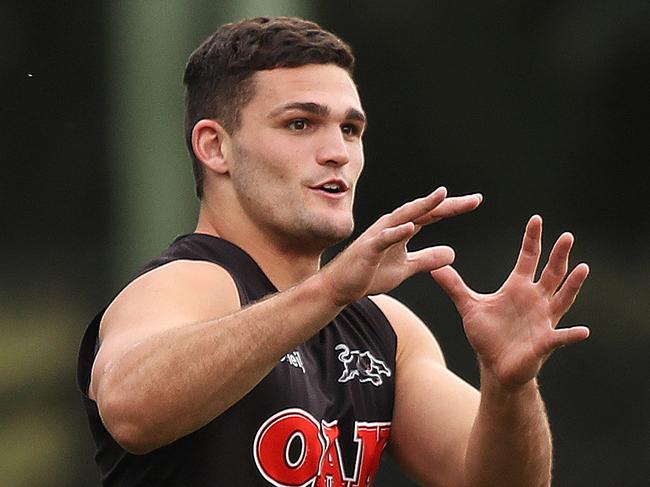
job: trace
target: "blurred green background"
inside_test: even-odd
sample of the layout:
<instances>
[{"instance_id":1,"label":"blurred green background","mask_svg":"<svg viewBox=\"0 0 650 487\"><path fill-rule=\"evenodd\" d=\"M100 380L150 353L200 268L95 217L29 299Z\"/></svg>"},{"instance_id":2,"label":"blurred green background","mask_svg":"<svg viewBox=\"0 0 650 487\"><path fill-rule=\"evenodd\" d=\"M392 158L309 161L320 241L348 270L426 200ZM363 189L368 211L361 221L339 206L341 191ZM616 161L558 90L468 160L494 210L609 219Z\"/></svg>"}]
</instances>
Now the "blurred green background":
<instances>
[{"instance_id":1,"label":"blurred green background","mask_svg":"<svg viewBox=\"0 0 650 487\"><path fill-rule=\"evenodd\" d=\"M0 244L0 487L98 486L90 436L75 384L76 349L86 324L144 262L164 248L176 235L193 230L196 202L182 132L182 73L188 54L222 22L259 14L296 14L315 19L351 43L358 57L357 81L371 124L365 140L367 165L356 204L359 231L403 201L444 183L452 193L483 192L486 200L478 212L428 228L416 237L413 248L442 242L456 247L458 269L478 291L495 290L513 265L525 221L534 212L545 217L545 250L564 229L573 231L577 240L573 259L591 264L591 277L565 322L590 324L593 336L585 343L562 350L551 358L540 377L557 445L554 486L646 486L650 478L649 269L648 165L650 153L650 4L647 0L481 1L227 1L136 0L48 2L3 0L0 6L1 125L0 152L5 173L0 192L3 235ZM427 276L417 276L394 291L431 325L453 370L477 385L477 368L451 303ZM389 461L384 464L378 486L412 486Z\"/></svg>"}]
</instances>

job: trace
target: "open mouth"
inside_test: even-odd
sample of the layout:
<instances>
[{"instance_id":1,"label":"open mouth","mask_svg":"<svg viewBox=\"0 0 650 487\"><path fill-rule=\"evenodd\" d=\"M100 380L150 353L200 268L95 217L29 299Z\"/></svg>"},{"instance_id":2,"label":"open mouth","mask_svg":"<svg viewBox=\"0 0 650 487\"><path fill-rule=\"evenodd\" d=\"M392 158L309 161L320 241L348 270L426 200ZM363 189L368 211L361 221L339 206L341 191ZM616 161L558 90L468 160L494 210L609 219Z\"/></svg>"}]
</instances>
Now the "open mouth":
<instances>
[{"instance_id":1,"label":"open mouth","mask_svg":"<svg viewBox=\"0 0 650 487\"><path fill-rule=\"evenodd\" d=\"M313 186L312 189L318 190L330 194L334 195L344 193L349 189L347 185L344 181L340 180L330 180L328 181L316 186Z\"/></svg>"},{"instance_id":2,"label":"open mouth","mask_svg":"<svg viewBox=\"0 0 650 487\"><path fill-rule=\"evenodd\" d=\"M344 191L344 190L339 184L335 183L327 183L318 188L319 189L331 194L336 194Z\"/></svg>"}]
</instances>

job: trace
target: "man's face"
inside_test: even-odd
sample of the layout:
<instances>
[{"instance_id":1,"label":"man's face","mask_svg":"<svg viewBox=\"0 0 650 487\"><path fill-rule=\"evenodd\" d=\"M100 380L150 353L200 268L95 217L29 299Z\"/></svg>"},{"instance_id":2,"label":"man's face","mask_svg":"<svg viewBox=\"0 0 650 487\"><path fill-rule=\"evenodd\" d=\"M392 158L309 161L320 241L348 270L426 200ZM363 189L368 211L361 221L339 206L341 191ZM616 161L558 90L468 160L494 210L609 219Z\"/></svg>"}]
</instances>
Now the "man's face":
<instances>
[{"instance_id":1,"label":"man's face","mask_svg":"<svg viewBox=\"0 0 650 487\"><path fill-rule=\"evenodd\" d=\"M298 68L283 68L257 72L254 79L255 96L242 110L240 127L233 136L233 163L230 169L233 185L241 206L248 217L266 233L290 245L310 245L326 247L350 236L354 226L352 211L356 183L362 170L364 161L361 137L365 126L365 118L355 85L345 70L333 65L308 65Z\"/></svg>"}]
</instances>

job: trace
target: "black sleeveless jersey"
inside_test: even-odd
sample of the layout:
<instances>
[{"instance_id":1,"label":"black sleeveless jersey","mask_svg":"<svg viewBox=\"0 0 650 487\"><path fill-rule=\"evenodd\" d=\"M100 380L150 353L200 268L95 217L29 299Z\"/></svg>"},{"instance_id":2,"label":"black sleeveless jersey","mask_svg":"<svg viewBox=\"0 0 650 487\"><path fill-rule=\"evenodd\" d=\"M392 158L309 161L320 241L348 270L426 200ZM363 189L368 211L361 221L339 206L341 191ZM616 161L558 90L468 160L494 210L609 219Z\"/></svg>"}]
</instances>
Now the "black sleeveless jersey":
<instances>
[{"instance_id":1,"label":"black sleeveless jersey","mask_svg":"<svg viewBox=\"0 0 650 487\"><path fill-rule=\"evenodd\" d=\"M237 403L199 430L145 455L133 455L123 450L113 439L102 424L95 402L87 397L92 365L97 351L99 323L105 309L91 322L82 341L78 364L78 379L96 448L96 462L99 466L102 484L106 486L250 487L261 486L323 486L346 487L371 485L390 434L394 395L396 335L382 312L369 299L365 298L348 306L330 323L317 334L285 356L263 380ZM230 242L204 234L191 234L177 238L165 252L145 266L139 275L175 260L196 260L212 262L225 268L235 281L242 305L254 302L277 290L250 256Z\"/></svg>"}]
</instances>

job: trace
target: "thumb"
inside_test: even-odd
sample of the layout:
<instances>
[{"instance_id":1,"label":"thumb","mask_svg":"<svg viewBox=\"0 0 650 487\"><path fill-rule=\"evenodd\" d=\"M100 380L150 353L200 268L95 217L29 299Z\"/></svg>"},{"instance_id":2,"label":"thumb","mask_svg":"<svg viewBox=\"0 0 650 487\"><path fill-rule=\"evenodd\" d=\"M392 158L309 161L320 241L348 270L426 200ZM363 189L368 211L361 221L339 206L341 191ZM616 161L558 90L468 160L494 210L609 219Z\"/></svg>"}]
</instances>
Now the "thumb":
<instances>
[{"instance_id":1,"label":"thumb","mask_svg":"<svg viewBox=\"0 0 650 487\"><path fill-rule=\"evenodd\" d=\"M549 353L560 347L580 342L588 338L590 334L589 328L582 326L573 326L575 327L564 328L553 330L549 344Z\"/></svg>"},{"instance_id":2,"label":"thumb","mask_svg":"<svg viewBox=\"0 0 650 487\"><path fill-rule=\"evenodd\" d=\"M461 315L462 317L465 306L468 302L472 291L465 283L459 274L452 266L449 265L432 271L430 273L433 278L440 286L450 298Z\"/></svg>"}]
</instances>

